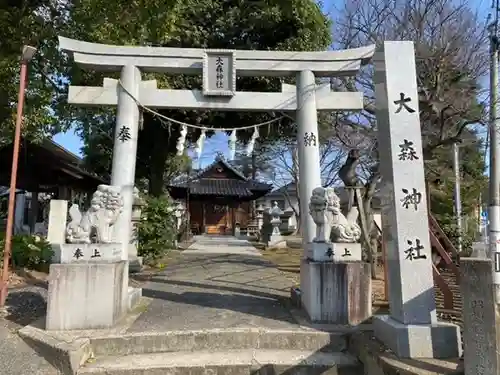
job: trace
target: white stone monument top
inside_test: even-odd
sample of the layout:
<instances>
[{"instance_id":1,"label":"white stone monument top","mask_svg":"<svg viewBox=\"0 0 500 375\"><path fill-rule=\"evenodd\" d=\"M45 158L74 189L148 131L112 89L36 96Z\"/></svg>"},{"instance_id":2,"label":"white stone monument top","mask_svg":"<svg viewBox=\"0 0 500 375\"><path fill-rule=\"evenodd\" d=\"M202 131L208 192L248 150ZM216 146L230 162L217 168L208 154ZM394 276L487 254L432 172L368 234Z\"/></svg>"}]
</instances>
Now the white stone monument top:
<instances>
[{"instance_id":1,"label":"white stone monument top","mask_svg":"<svg viewBox=\"0 0 500 375\"><path fill-rule=\"evenodd\" d=\"M200 74L203 68L204 59L208 50L187 48L151 47L143 46L139 47L110 45L80 41L59 36L59 49L72 54L74 61L83 67L99 71L121 71L122 67L128 65L134 65L144 71L190 74ZM318 77L327 77L357 74L361 66L369 62L374 55L375 47L372 45L360 48L332 51L300 52L279 51L217 50L227 56L232 52L235 60L235 68L238 76L292 76L299 71L308 70L313 72Z\"/></svg>"},{"instance_id":2,"label":"white stone monument top","mask_svg":"<svg viewBox=\"0 0 500 375\"><path fill-rule=\"evenodd\" d=\"M389 297L391 317L404 324L427 324L436 322L436 313L429 233L426 190L422 150L422 139L420 125L414 47L413 42L384 42L383 49L375 56L375 80L378 129L379 135L378 139L382 173L384 197L388 197L382 207L385 240L387 244L387 256L390 261L389 274Z\"/></svg>"}]
</instances>

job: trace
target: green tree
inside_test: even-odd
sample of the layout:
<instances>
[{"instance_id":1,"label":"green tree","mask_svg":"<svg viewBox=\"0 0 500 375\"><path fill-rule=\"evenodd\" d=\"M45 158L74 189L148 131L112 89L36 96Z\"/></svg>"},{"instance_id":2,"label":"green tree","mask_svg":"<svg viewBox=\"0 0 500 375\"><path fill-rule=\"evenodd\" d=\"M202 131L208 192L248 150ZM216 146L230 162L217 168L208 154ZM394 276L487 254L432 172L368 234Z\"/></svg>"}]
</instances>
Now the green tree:
<instances>
[{"instance_id":1,"label":"green tree","mask_svg":"<svg viewBox=\"0 0 500 375\"><path fill-rule=\"evenodd\" d=\"M142 210L141 219L137 227L138 251L138 255L144 257L147 264L153 264L161 258L167 251L175 248L175 241L177 236L175 211L169 196L164 195L159 197L145 196L145 204Z\"/></svg>"},{"instance_id":2,"label":"green tree","mask_svg":"<svg viewBox=\"0 0 500 375\"><path fill-rule=\"evenodd\" d=\"M487 185L487 179L484 173L485 168L484 155L484 145L478 138L476 134L466 134L466 138L459 148L459 163L460 185L462 208L462 215L461 219L463 231L462 246L465 251L471 250L471 244L478 232L478 222L475 216L479 203L479 198ZM454 210L454 191L455 177L452 165L452 147L448 146L435 150L433 157L427 164L427 177L429 184L431 208L434 215L447 234L454 243L458 244L457 216Z\"/></svg>"},{"instance_id":3,"label":"green tree","mask_svg":"<svg viewBox=\"0 0 500 375\"><path fill-rule=\"evenodd\" d=\"M464 214L468 214L477 198L472 197L485 185L483 155L477 137L478 128L485 123L486 112L479 83L486 71L488 58L486 26L466 3L449 0L383 0L375 2L367 0L345 1L336 21L336 34L342 48L350 48L372 44L379 44L385 40L413 40L415 45L421 126L427 181L434 181L438 175L445 185L437 187L431 186L431 209L442 220L449 215L452 208L452 196L451 145L459 140L468 145L467 156L462 156ZM377 129L373 81L373 70L369 65L355 80L339 79L333 83L341 89L362 90L365 94L365 110L357 116L342 117L336 118L337 135L348 148L359 151L358 175L364 184L362 225L364 241L370 250L369 255L373 254L375 249L370 239L373 228L371 202L380 180L376 135Z\"/></svg>"},{"instance_id":4,"label":"green tree","mask_svg":"<svg viewBox=\"0 0 500 375\"><path fill-rule=\"evenodd\" d=\"M114 44L180 47L277 50L323 50L330 45L330 23L313 0L269 1L250 2L243 0L170 0L139 0L132 2L121 2L97 0L75 0L70 11L70 20L65 35L87 41ZM156 195L162 194L166 164L175 150L179 127L145 113L139 140L137 178L148 178L150 193ZM110 144L108 140L114 125L114 109L85 110L73 108L61 104L58 109L66 124L76 123L86 144L84 151L89 162L109 171ZM258 113L217 112L165 110L162 114L187 123L198 124L202 123L213 128L250 125L267 120L276 114ZM238 80L238 90L267 91L279 90L280 79L245 77ZM172 88L201 88L201 77L176 76L168 77L156 75L160 86ZM67 74L73 85L101 85L103 75L92 72L83 72L68 64ZM293 125L289 122L283 122L279 132L271 130L263 135L268 140L279 139L283 133L293 133ZM251 135L251 131L239 133L239 138L248 139ZM198 137L199 132L190 132L187 137L192 141ZM106 150L95 146L107 143Z\"/></svg>"},{"instance_id":5,"label":"green tree","mask_svg":"<svg viewBox=\"0 0 500 375\"><path fill-rule=\"evenodd\" d=\"M38 48L38 52L30 66L28 78L28 89L26 95L24 110L23 135L35 140L59 130L50 108L54 97L54 89L52 83L39 73L41 69L47 74L54 72L55 66L45 63L45 59L53 59L56 48L55 43L57 32L64 24L64 18L65 6L61 2L49 0L5 0L0 3L0 146L11 142L13 133L16 114L19 85L19 62L22 46L26 44Z\"/></svg>"}]
</instances>

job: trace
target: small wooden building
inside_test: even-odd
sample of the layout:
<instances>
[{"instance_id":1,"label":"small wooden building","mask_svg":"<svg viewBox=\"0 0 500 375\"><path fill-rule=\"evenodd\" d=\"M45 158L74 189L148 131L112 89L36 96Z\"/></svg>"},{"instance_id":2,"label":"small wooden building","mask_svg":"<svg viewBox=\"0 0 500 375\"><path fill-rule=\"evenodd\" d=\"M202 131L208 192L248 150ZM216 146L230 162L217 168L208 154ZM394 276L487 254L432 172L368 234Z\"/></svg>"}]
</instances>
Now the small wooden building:
<instances>
[{"instance_id":1,"label":"small wooden building","mask_svg":"<svg viewBox=\"0 0 500 375\"><path fill-rule=\"evenodd\" d=\"M192 177L172 182L168 187L172 199L185 201L190 214L191 227L194 234L226 234L231 235L235 233L235 228L246 229L251 219L251 207L250 202L264 196L272 189L272 185L248 179L226 161L218 158L214 163Z\"/></svg>"},{"instance_id":2,"label":"small wooden building","mask_svg":"<svg viewBox=\"0 0 500 375\"><path fill-rule=\"evenodd\" d=\"M26 224L33 234L36 224L45 221L44 213L49 212L39 206L40 200L31 197L39 197L39 193L50 193L53 199L63 199L71 201L80 194L89 195L94 192L99 184L107 184L107 180L85 169L82 159L49 139L44 139L36 143L31 142L25 139L21 139L18 161L18 170L16 184L16 210L14 227L16 231L21 231ZM13 151L13 144L7 144L0 148L0 187L4 187L3 192L4 198L0 203L2 209L7 210L7 194L10 183ZM0 231L4 230L5 220L0 218Z\"/></svg>"},{"instance_id":3,"label":"small wooden building","mask_svg":"<svg viewBox=\"0 0 500 375\"><path fill-rule=\"evenodd\" d=\"M84 168L82 159L62 147L50 139L44 139L38 143L33 143L23 138L20 143L17 180L16 187L22 190L33 192L48 192L55 193L55 198L71 200L71 192L80 192L93 193L99 184L107 183L107 180L88 171ZM0 148L0 186L9 186L10 182L12 161L12 155L13 147L11 143Z\"/></svg>"}]
</instances>

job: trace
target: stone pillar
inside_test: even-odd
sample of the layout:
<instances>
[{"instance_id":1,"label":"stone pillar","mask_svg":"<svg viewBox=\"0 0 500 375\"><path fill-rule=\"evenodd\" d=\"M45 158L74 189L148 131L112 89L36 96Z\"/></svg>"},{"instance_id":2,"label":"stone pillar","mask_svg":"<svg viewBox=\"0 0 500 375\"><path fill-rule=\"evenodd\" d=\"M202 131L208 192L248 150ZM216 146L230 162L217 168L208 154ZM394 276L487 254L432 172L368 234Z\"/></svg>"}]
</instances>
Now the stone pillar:
<instances>
[{"instance_id":1,"label":"stone pillar","mask_svg":"<svg viewBox=\"0 0 500 375\"><path fill-rule=\"evenodd\" d=\"M464 329L463 333L464 351L464 375L487 375L500 373L500 319L499 308L495 302L495 294L492 271L492 260L484 258L461 258L460 262L461 278L461 290L463 302L463 315Z\"/></svg>"},{"instance_id":2,"label":"stone pillar","mask_svg":"<svg viewBox=\"0 0 500 375\"><path fill-rule=\"evenodd\" d=\"M124 201L124 206L123 211L114 227L114 236L116 242L122 243L122 260L128 260L128 247L131 236L131 227L133 196L135 177L136 157L137 149L139 117L139 107L130 94L137 98L139 97L139 90L141 79L141 74L138 68L134 66L123 66L121 73L120 80L123 87L119 85L118 103L114 142L112 166L111 185L121 187L121 191Z\"/></svg>"},{"instance_id":3,"label":"stone pillar","mask_svg":"<svg viewBox=\"0 0 500 375\"><path fill-rule=\"evenodd\" d=\"M30 234L33 234L35 229L35 225L37 221L38 214L39 208L39 195L38 190L36 191L31 192L31 198L30 205L29 220L28 222L29 226Z\"/></svg>"},{"instance_id":4,"label":"stone pillar","mask_svg":"<svg viewBox=\"0 0 500 375\"><path fill-rule=\"evenodd\" d=\"M290 224L290 220L293 214L294 214L293 209L289 208L283 212L281 216L282 222L282 231L289 231L291 226Z\"/></svg>"},{"instance_id":5,"label":"stone pillar","mask_svg":"<svg viewBox=\"0 0 500 375\"><path fill-rule=\"evenodd\" d=\"M23 191L23 193L16 194L15 204L14 223L14 232L15 234L20 233L22 233L24 222L25 207L26 199L26 195Z\"/></svg>"},{"instance_id":6,"label":"stone pillar","mask_svg":"<svg viewBox=\"0 0 500 375\"><path fill-rule=\"evenodd\" d=\"M308 203L312 193L313 189L321 185L320 161L316 101L315 92L316 86L314 73L310 71L302 71L297 74L297 107L296 120L298 128L297 138L299 162L299 174L300 212L301 228L304 244L312 242L314 237L315 229L315 225L310 215L308 215Z\"/></svg>"},{"instance_id":7,"label":"stone pillar","mask_svg":"<svg viewBox=\"0 0 500 375\"><path fill-rule=\"evenodd\" d=\"M52 244L64 244L66 241L66 232L68 209L68 201L64 200L60 200L52 199L49 204L48 226L47 241Z\"/></svg>"},{"instance_id":8,"label":"stone pillar","mask_svg":"<svg viewBox=\"0 0 500 375\"><path fill-rule=\"evenodd\" d=\"M460 332L458 326L437 322L429 233L427 204L417 90L415 56L413 42L384 42L375 57L375 88L378 130L378 146L382 176L383 202L382 212L384 226L383 233L387 248L390 316L379 316L374 319L375 335L400 357L431 358L459 357L460 353Z\"/></svg>"}]
</instances>

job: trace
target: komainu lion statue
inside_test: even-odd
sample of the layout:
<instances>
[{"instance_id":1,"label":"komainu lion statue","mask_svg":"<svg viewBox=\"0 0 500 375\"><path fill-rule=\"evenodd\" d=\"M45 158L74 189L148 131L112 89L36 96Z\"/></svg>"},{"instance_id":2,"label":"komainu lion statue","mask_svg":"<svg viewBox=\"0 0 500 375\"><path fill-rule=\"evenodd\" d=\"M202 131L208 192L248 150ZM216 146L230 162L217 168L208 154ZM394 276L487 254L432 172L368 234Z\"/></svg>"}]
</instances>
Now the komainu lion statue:
<instances>
[{"instance_id":1,"label":"komainu lion statue","mask_svg":"<svg viewBox=\"0 0 500 375\"><path fill-rule=\"evenodd\" d=\"M316 225L316 236L313 242L323 242L352 243L358 242L361 236L361 230L357 222L359 214L357 207L353 207L346 217L341 213L340 200L333 188L326 188L318 187L313 190L309 205L309 212L313 219Z\"/></svg>"},{"instance_id":2,"label":"komainu lion statue","mask_svg":"<svg viewBox=\"0 0 500 375\"><path fill-rule=\"evenodd\" d=\"M68 243L109 243L113 240L111 230L123 209L123 198L119 187L106 185L99 185L96 192L93 194L90 208L82 215L77 204L73 204L69 211L70 221L66 229L66 239Z\"/></svg>"}]
</instances>

